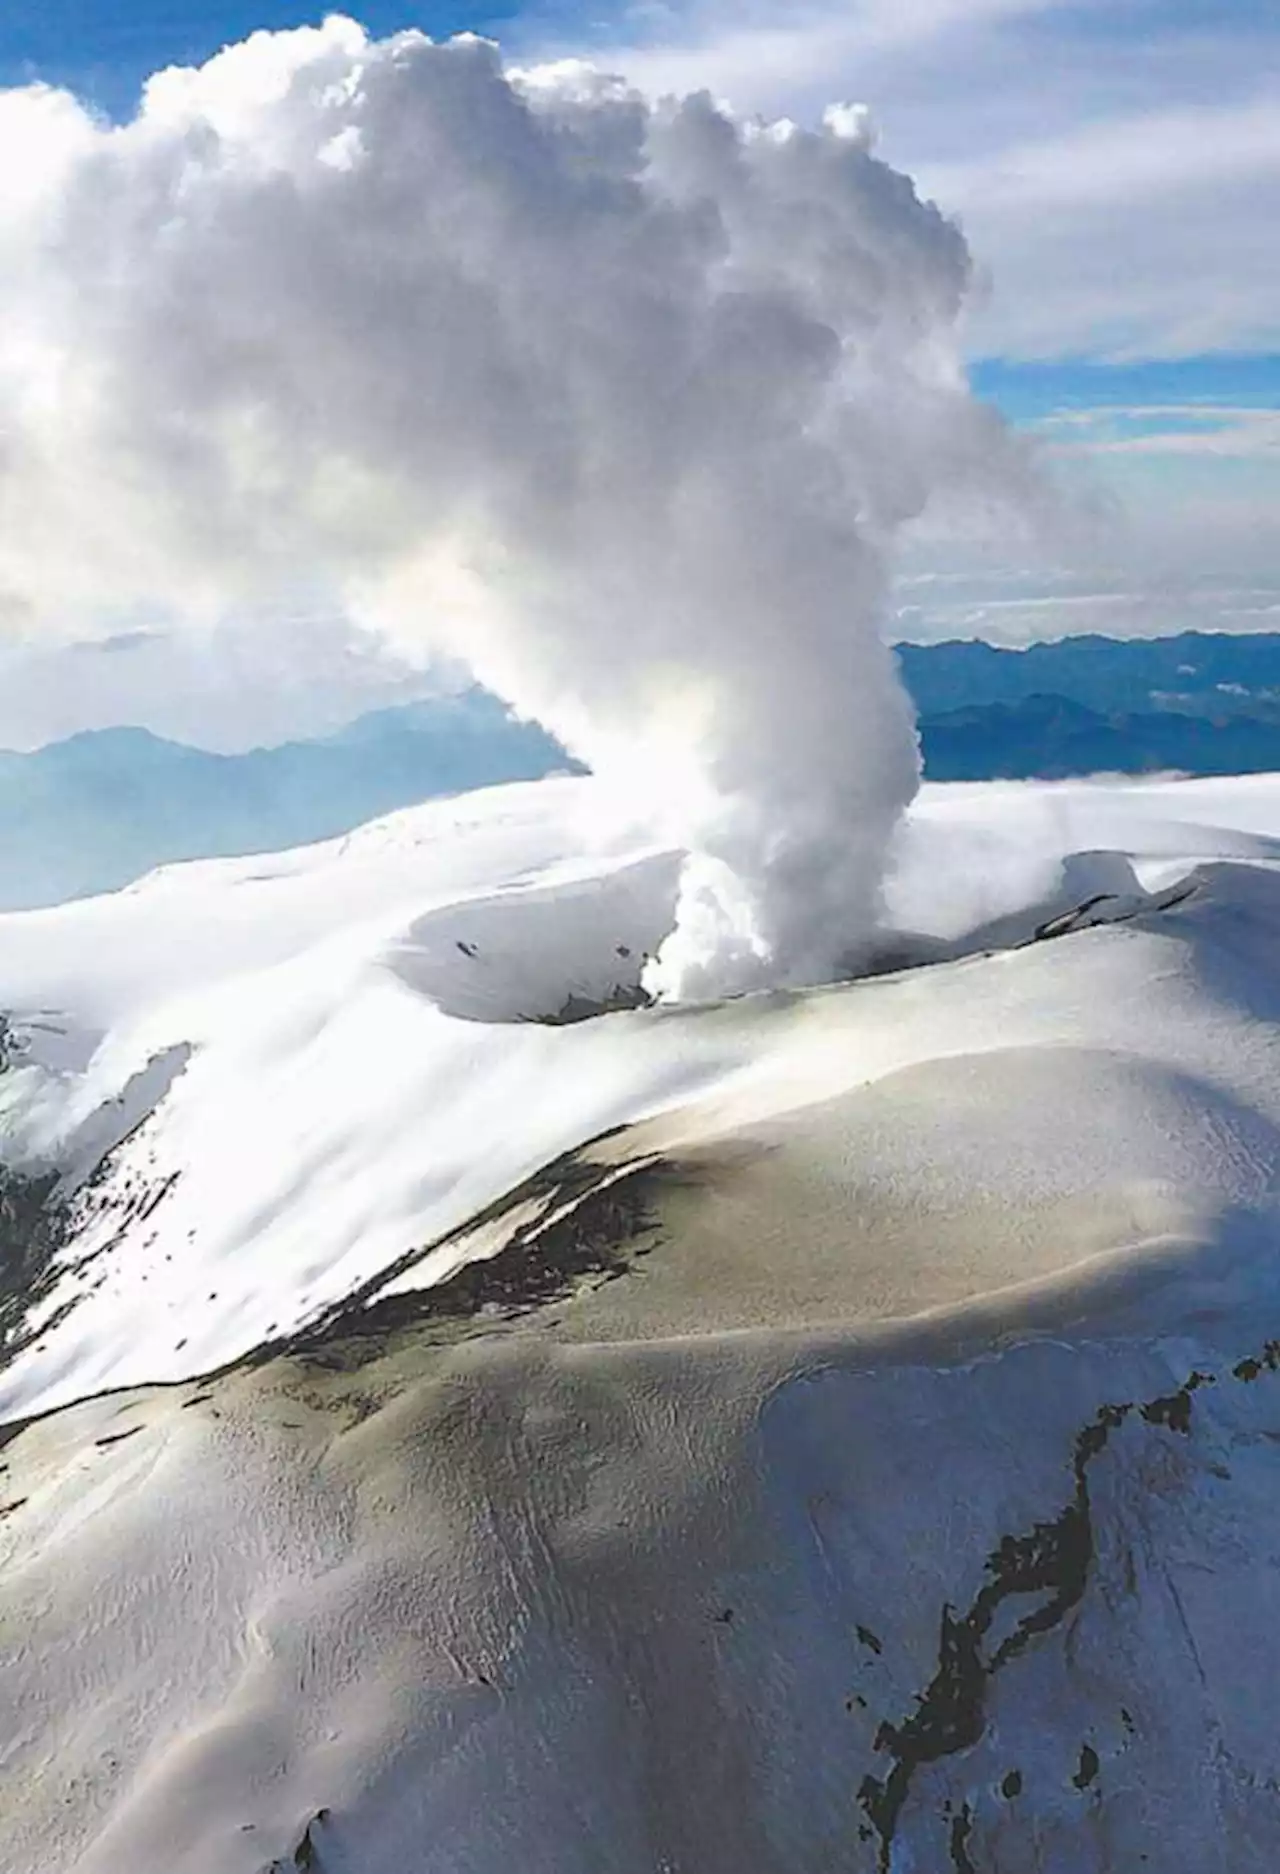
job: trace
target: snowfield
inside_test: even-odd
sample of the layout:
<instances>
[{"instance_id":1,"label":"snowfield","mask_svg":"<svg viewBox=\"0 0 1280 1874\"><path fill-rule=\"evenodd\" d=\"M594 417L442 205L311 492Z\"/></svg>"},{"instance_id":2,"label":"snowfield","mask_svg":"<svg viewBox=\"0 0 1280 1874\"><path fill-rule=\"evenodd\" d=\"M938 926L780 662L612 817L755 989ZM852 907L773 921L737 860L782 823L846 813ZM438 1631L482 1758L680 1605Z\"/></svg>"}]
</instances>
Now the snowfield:
<instances>
[{"instance_id":1,"label":"snowfield","mask_svg":"<svg viewBox=\"0 0 1280 1874\"><path fill-rule=\"evenodd\" d=\"M926 788L901 832L886 893L884 973L821 991L633 1008L642 965L670 929L680 858L579 778L503 788L398 814L333 843L275 857L175 866L111 897L0 919L0 1233L0 1671L0 1864L15 1874L296 1874L600 1874L817 1874L817 1870L1235 1870L1280 1856L1273 1688L1280 1670L1280 1230L1280 777L1235 781Z\"/></svg>"}]
</instances>

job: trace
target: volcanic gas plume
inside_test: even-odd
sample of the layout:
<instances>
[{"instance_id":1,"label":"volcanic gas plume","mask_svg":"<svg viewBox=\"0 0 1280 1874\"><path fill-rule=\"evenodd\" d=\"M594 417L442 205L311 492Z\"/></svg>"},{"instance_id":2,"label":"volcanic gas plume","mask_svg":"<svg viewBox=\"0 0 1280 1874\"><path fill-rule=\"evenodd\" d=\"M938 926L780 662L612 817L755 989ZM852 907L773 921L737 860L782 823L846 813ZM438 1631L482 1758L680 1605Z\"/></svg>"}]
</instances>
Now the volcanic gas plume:
<instances>
[{"instance_id":1,"label":"volcanic gas plume","mask_svg":"<svg viewBox=\"0 0 1280 1874\"><path fill-rule=\"evenodd\" d=\"M650 973L657 991L684 996L824 978L873 931L888 839L918 782L912 715L880 633L892 536L940 491L1007 488L1020 466L998 419L969 395L953 338L971 273L962 234L874 152L864 113L833 106L818 129L739 119L704 94L655 101L582 64L517 71L482 39L370 38L349 19L316 29L254 36L198 69L158 73L130 123L99 122L69 95L39 86L0 94L0 154L22 150L0 198L0 492L0 617L27 631L160 609L171 620L320 596L428 655L460 657L520 713L539 720L689 852L673 930Z\"/></svg>"}]
</instances>

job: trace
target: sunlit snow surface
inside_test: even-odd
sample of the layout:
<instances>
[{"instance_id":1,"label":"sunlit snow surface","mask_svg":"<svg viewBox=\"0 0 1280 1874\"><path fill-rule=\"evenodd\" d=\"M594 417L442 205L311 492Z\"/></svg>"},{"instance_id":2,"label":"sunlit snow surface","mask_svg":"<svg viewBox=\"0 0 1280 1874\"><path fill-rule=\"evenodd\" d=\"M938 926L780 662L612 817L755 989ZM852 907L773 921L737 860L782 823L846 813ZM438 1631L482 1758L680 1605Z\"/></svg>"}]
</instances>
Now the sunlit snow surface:
<instances>
[{"instance_id":1,"label":"sunlit snow surface","mask_svg":"<svg viewBox=\"0 0 1280 1874\"><path fill-rule=\"evenodd\" d=\"M403 812L331 843L280 856L169 867L116 896L0 920L0 998L17 1042L16 1067L0 1081L0 1150L11 1167L59 1170L81 1209L65 1272L40 1305L51 1323L0 1376L0 1411L29 1414L105 1388L199 1374L296 1329L419 1247L423 1249L553 1158L622 1123L712 1100L750 1111L801 1107L933 1059L1018 1047L1118 1048L1157 1071L1202 1074L1238 1095L1248 1014L1205 1003L1189 952L1157 934L1052 956L1025 950L991 966L930 969L896 997L874 984L849 1000L749 998L718 1012L659 1007L563 1026L536 1019L632 983L669 926L679 855L654 850L641 828L612 825L587 779L508 787ZM927 790L903 832L886 921L963 948L1022 941L1048 914L1107 892L1118 911L1136 906L1124 885L1162 890L1215 858L1271 866L1280 840L1280 781L955 787ZM1062 1155L1060 1115L1044 1116L1045 1161ZM440 1263L400 1282L431 1280Z\"/></svg>"},{"instance_id":2,"label":"sunlit snow surface","mask_svg":"<svg viewBox=\"0 0 1280 1874\"><path fill-rule=\"evenodd\" d=\"M560 1019L627 996L669 919L678 863L586 782L547 782L420 808L305 853L173 868L113 898L0 920L4 1154L0 1510L0 1867L17 1874L952 1874L1226 1874L1280 1863L1273 1686L1280 1680L1280 1259L1275 1196L1280 1155L1280 780L926 789L899 841L879 975L812 992ZM29 1268L31 1210L53 1179L58 1226ZM564 1281L539 1276L538 1244L566 1253Z\"/></svg>"}]
</instances>

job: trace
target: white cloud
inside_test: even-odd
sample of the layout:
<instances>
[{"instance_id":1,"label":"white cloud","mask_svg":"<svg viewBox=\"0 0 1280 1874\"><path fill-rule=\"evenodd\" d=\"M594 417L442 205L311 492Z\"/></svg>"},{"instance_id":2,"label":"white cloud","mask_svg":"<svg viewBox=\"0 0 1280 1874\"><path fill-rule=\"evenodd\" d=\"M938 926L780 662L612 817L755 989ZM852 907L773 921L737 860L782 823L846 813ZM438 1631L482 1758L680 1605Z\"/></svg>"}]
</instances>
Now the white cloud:
<instances>
[{"instance_id":1,"label":"white cloud","mask_svg":"<svg viewBox=\"0 0 1280 1874\"><path fill-rule=\"evenodd\" d=\"M1084 125L1068 133L1005 147L953 168L934 168L929 183L943 199L981 204L986 213L1102 207L1113 213L1119 204L1127 209L1177 194L1214 190L1225 181L1280 175L1280 89L1231 104L1167 111L1150 111Z\"/></svg>"},{"instance_id":2,"label":"white cloud","mask_svg":"<svg viewBox=\"0 0 1280 1874\"><path fill-rule=\"evenodd\" d=\"M1175 356L1222 350L1267 350L1278 344L1276 305L1280 304L1280 245L1263 237L1280 185L1280 96L1276 94L1182 112L1152 111L1086 126L956 163L921 167L922 186L960 216L994 281L989 302L975 328L974 341L985 349L1014 355Z\"/></svg>"},{"instance_id":3,"label":"white cloud","mask_svg":"<svg viewBox=\"0 0 1280 1874\"><path fill-rule=\"evenodd\" d=\"M942 39L984 23L1043 11L1053 0L842 0L842 4L806 4L752 7L705 5L641 15L632 22L643 30L635 39L594 40L591 57L605 69L615 69L655 96L705 87L737 108L771 114L795 106L808 111L857 74L860 65L888 53L919 50L922 42Z\"/></svg>"},{"instance_id":4,"label":"white cloud","mask_svg":"<svg viewBox=\"0 0 1280 1874\"><path fill-rule=\"evenodd\" d=\"M1090 633L1121 637L1166 635L1187 630L1247 632L1280 628L1280 579L1260 584L1233 582L1229 574L1205 575L1168 565L1146 564L1136 555L1127 562L1077 570L972 564L962 570L908 574L898 583L894 627L897 636L919 642L975 637L1016 648L1046 638Z\"/></svg>"},{"instance_id":5,"label":"white cloud","mask_svg":"<svg viewBox=\"0 0 1280 1874\"><path fill-rule=\"evenodd\" d=\"M0 749L32 749L87 730L126 724L214 752L231 753L326 733L369 711L453 688L464 679L440 666L427 672L393 653L386 643L337 617L276 610L268 617L238 617L206 630L141 628L71 643L39 637L6 644L0 637Z\"/></svg>"}]
</instances>

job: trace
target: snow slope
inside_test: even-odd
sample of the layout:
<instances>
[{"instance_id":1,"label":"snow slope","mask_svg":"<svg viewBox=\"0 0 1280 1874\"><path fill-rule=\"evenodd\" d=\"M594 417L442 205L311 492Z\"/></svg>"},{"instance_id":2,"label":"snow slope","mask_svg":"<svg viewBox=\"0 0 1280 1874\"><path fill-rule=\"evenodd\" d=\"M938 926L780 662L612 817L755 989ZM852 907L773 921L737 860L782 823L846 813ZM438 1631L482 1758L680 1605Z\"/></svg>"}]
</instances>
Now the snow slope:
<instances>
[{"instance_id":1,"label":"snow slope","mask_svg":"<svg viewBox=\"0 0 1280 1874\"><path fill-rule=\"evenodd\" d=\"M1234 1039L1205 1024L1183 981L1132 944L1108 944L1079 989L1074 960L1036 957L827 1000L742 1002L719 1014L661 1009L560 1027L529 1019L634 982L669 925L679 857L610 822L587 779L507 787L407 811L336 842L269 859L206 862L166 869L115 896L0 920L0 996L21 1054L0 1087L5 1159L27 1171L56 1167L76 1205L74 1241L0 1384L0 1411L34 1412L109 1386L178 1379L237 1358L267 1338L293 1332L559 1155L613 1126L701 1099L803 1105L943 1056L1017 1047L1119 1048L1180 1074L1213 1075L1235 1094ZM1163 889L1215 852L1263 859L1272 849L1260 827L1280 823L1280 787L1267 781L1149 786L932 790L908 826L891 906L899 920L956 946L1025 937L1049 911L1109 889L1130 909L1138 881L1119 855L1132 854L1147 883Z\"/></svg>"},{"instance_id":2,"label":"snow slope","mask_svg":"<svg viewBox=\"0 0 1280 1874\"><path fill-rule=\"evenodd\" d=\"M678 857L614 818L591 781L548 781L414 810L304 853L175 868L113 898L0 920L0 1001L13 1024L0 1091L9 1178L56 1177L61 1234L8 1335L0 1479L0 1667L20 1721L0 1725L0 1798L7 1869L174 1874L435 1874L873 1870L1232 1870L1276 1859L1273 1558L1280 1553L1280 1284L1276 1200L1280 1144L1280 780L927 789L903 835L887 902L887 954L943 960L821 991L549 1022L567 1003L626 992L669 921Z\"/></svg>"},{"instance_id":3,"label":"snow slope","mask_svg":"<svg viewBox=\"0 0 1280 1874\"><path fill-rule=\"evenodd\" d=\"M93 1390L202 1372L300 1326L565 1151L621 1122L760 1082L764 1105L803 1103L929 1059L1003 1045L1119 1046L1140 1057L1155 1045L1180 1072L1231 1074L1204 1056L1203 1023L1177 999L1169 1008L1149 958L1111 945L1104 967L1127 975L1077 995L1045 994L1036 957L988 973L906 984L905 995L924 998L921 1021L903 1020L902 995L857 993L835 1004L738 1004L727 1018L660 1010L559 1028L528 1019L634 981L668 926L678 858L609 823L587 780L500 789L399 814L334 843L275 858L173 867L114 897L0 921L0 990L21 1055L0 1089L9 1162L63 1171L68 1191L81 1186L74 1247L42 1307L48 1321L0 1381L5 1412L40 1410ZM1266 824L1280 825L1280 792L1266 781L1149 786L933 790L908 826L891 905L901 923L964 943L1027 935L1068 882L1081 902L1118 881L1097 853L1132 854L1149 885L1166 888L1209 854L1267 857ZM127 1134L90 1192L84 1180ZM851 1022L853 1046L832 1039Z\"/></svg>"}]
</instances>

